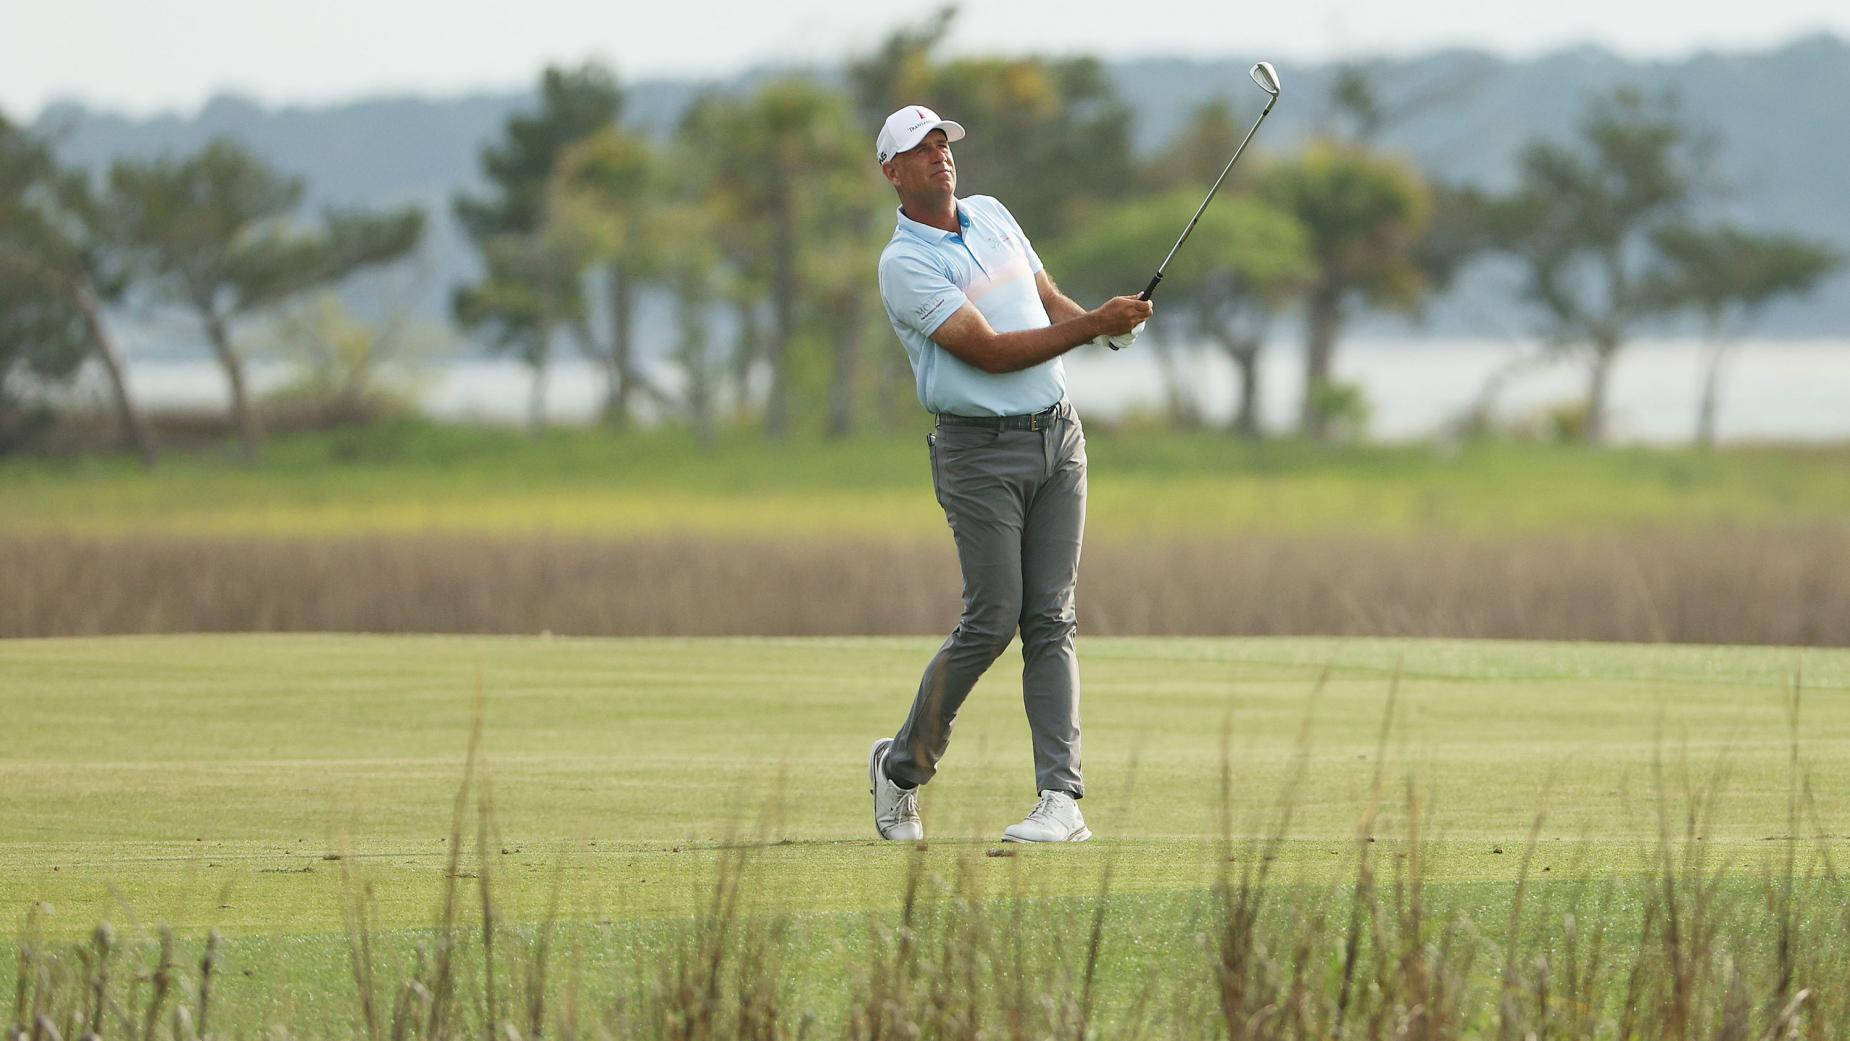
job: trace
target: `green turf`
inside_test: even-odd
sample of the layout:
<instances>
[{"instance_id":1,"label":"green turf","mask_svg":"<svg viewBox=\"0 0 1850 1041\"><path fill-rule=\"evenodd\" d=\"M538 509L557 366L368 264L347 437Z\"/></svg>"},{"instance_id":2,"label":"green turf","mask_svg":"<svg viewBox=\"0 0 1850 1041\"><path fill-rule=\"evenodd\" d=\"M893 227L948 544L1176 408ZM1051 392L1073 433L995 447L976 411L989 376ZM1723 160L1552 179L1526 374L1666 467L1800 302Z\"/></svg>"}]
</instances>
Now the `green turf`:
<instances>
[{"instance_id":1,"label":"green turf","mask_svg":"<svg viewBox=\"0 0 1850 1041\"><path fill-rule=\"evenodd\" d=\"M1314 892L1353 871L1353 836L1380 769L1391 787L1377 855L1393 871L1408 850L1403 796L1410 785L1424 803L1434 897L1500 922L1531 821L1547 810L1534 871L1557 888L1530 898L1540 907L1564 906L1574 880L1625 878L1657 849L1659 807L1680 808L1686 784L1718 786L1702 840L1746 887L1786 847L1791 683L1802 675L1798 742L1824 822L1843 819L1850 789L1850 651L1321 639L1084 639L1089 844L987 856L999 831L1033 803L1013 653L975 691L942 774L923 799L931 837L924 852L869 840L866 746L896 725L931 639L655 640L318 636L308 634L0 641L0 905L20 913L42 900L38 933L68 943L105 919L144 939L153 922L173 924L192 960L207 927L227 933L226 1022L249 1028L287 1021L316 1034L350 1029L353 1012L340 905L354 884L372 884L386 969L403 974L439 905L475 691L483 694L485 778L495 814L486 867L514 944L540 920L557 885L568 934L594 977L631 980L672 945L670 922L700 907L721 861L747 845L749 910L782 916L795 1004L838 1011L868 934L863 912L892 913L915 855L934 878L970 870L983 895L1033 897L1036 928L1082 932L1105 866L1111 865L1110 992L1131 989L1154 969L1170 978L1200 972L1205 885L1217 872L1251 865L1249 845L1228 866L1220 835L1261 836L1287 801L1296 808L1276 877ZM462 886L480 885L474 818L466 822ZM1376 754L1391 686L1396 690L1385 763ZM1231 810L1220 811L1223 748L1230 762ZM1672 790L1662 799L1652 776L1661 760Z\"/></svg>"},{"instance_id":2,"label":"green turf","mask_svg":"<svg viewBox=\"0 0 1850 1041\"><path fill-rule=\"evenodd\" d=\"M560 862L620 916L684 912L694 892L689 879L728 841L764 841L762 894L795 911L845 911L888 902L906 853L868 841L865 747L897 725L930 639L612 640L323 636L204 636L0 642L0 704L9 734L0 768L0 907L49 898L68 930L127 913L190 928L291 932L336 929L341 860L380 881L386 925L427 921L440 880L476 687L486 701L484 746L511 906L535 906ZM1322 640L1083 640L1089 819L1101 841L1073 850L1029 851L1028 861L1058 859L1057 889L1088 893L1105 858L1118 857L1120 889L1165 890L1196 886L1213 851L1223 744L1230 750L1234 829L1258 833L1278 807L1304 727L1310 734L1289 859L1314 877L1345 848L1374 780L1377 737L1395 669L1402 673L1385 771L1396 786L1410 777L1430 804L1429 829L1448 854L1433 861L1440 879L1503 880L1538 808L1560 871L1627 871L1656 839L1655 759L1705 782L1724 767L1722 813L1709 836L1754 867L1767 837L1783 833L1788 782L1786 684L1803 671L1802 747L1828 820L1850 808L1850 652L1731 648ZM947 852L988 843L1034 800L1014 663L1006 658L975 691L942 774L924 798L933 844Z\"/></svg>"},{"instance_id":3,"label":"green turf","mask_svg":"<svg viewBox=\"0 0 1850 1041\"><path fill-rule=\"evenodd\" d=\"M316 535L367 531L568 532L613 535L713 534L779 536L837 535L938 537L942 522L931 501L922 421L915 430L838 442L767 443L740 433L705 451L674 431L616 437L600 430L562 429L531 437L518 433L407 422L369 429L273 438L260 466L240 465L221 452L173 453L151 474L122 458L0 460L0 531L111 534L182 532ZM1497 533L1674 526L1840 524L1850 520L1850 459L1845 448L1749 448L1707 453L1679 450L1600 450L1526 443L1331 447L1284 441L1252 445L1217 434L1105 430L1101 425L1091 436L1093 538L1269 532L1400 533L1419 531Z\"/></svg>"}]
</instances>

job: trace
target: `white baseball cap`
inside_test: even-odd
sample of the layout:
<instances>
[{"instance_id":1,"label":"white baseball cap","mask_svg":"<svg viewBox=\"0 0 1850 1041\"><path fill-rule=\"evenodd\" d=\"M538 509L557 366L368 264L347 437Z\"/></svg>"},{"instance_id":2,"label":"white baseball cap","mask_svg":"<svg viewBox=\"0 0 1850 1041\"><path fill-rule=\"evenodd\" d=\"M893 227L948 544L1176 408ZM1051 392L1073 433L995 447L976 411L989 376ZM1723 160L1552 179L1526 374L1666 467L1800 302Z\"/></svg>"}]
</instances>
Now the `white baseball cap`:
<instances>
[{"instance_id":1,"label":"white baseball cap","mask_svg":"<svg viewBox=\"0 0 1850 1041\"><path fill-rule=\"evenodd\" d=\"M877 160L883 164L899 154L915 147L934 129L943 129L949 141L956 141L965 137L965 130L959 123L942 119L931 109L918 106L908 106L890 114L876 138Z\"/></svg>"}]
</instances>

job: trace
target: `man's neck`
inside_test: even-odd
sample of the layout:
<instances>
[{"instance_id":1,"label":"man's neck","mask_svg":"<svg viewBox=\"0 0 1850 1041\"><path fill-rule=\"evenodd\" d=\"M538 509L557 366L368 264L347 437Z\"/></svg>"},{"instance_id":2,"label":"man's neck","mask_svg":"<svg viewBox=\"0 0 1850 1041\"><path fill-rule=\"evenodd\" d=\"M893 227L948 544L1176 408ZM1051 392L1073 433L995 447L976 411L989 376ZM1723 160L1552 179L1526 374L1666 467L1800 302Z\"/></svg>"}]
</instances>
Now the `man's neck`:
<instances>
[{"instance_id":1,"label":"man's neck","mask_svg":"<svg viewBox=\"0 0 1850 1041\"><path fill-rule=\"evenodd\" d=\"M910 220L954 234L961 232L954 195L946 195L902 200L902 211Z\"/></svg>"}]
</instances>

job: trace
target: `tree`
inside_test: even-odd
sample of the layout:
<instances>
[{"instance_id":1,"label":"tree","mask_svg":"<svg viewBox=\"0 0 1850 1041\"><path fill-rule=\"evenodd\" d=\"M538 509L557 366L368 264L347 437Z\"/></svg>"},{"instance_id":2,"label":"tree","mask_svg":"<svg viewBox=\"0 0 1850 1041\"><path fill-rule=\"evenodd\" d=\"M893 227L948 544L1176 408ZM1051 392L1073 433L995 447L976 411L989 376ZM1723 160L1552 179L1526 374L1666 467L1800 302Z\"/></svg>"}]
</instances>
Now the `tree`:
<instances>
[{"instance_id":1,"label":"tree","mask_svg":"<svg viewBox=\"0 0 1850 1041\"><path fill-rule=\"evenodd\" d=\"M33 417L13 388L22 375L46 381L65 381L72 378L82 364L88 344L80 316L57 296L55 288L37 280L37 273L14 270L9 260L0 272L0 454L29 435Z\"/></svg>"},{"instance_id":2,"label":"tree","mask_svg":"<svg viewBox=\"0 0 1850 1041\"><path fill-rule=\"evenodd\" d=\"M554 184L553 236L579 240L581 251L606 258L612 285L614 356L628 357L629 306L617 303L643 278L672 294L674 331L672 359L681 372L681 392L678 402L652 385L647 389L661 404L677 406L704 447L715 442L727 351L714 343L711 316L716 303L737 297L757 299L742 287L727 247L738 231L729 226L723 202L710 188L715 175L708 155L675 142L666 147L648 146L615 130L606 130L568 149Z\"/></svg>"},{"instance_id":3,"label":"tree","mask_svg":"<svg viewBox=\"0 0 1850 1041\"><path fill-rule=\"evenodd\" d=\"M272 327L277 353L291 366L291 378L272 393L269 400L304 407L319 424L334 425L367 421L384 409L402 404L397 384L408 383L419 361L440 348L448 331L442 326L412 318L403 299L391 302L389 312L379 321L364 320L354 314L336 291L326 289L304 294L281 309Z\"/></svg>"},{"instance_id":4,"label":"tree","mask_svg":"<svg viewBox=\"0 0 1850 1041\"><path fill-rule=\"evenodd\" d=\"M1254 195L1223 195L1204 213L1188 242L1186 260L1173 266L1161 286L1161 311L1148 333L1161 350L1184 337L1209 339L1226 354L1238 373L1239 395L1229 428L1244 437L1261 436L1259 360L1276 314L1299 294L1314 274L1306 232L1292 217ZM1150 268L1172 246L1180 224L1198 206L1206 187L1179 187L1161 195L1132 200L1096 214L1083 231L1060 243L1052 253L1052 269L1069 289L1090 299L1131 292L1147 279Z\"/></svg>"},{"instance_id":5,"label":"tree","mask_svg":"<svg viewBox=\"0 0 1850 1041\"><path fill-rule=\"evenodd\" d=\"M635 392L646 389L659 399L663 397L645 382L636 365L635 296L640 284L663 275L670 253L686 245L685 241L664 235L659 217L669 200L662 162L646 139L611 125L571 145L560 154L549 190L545 232L550 243L601 279L608 311L608 342L601 346L585 313L570 315L570 326L585 355L605 366L609 387L604 412L604 420L619 428L629 425Z\"/></svg>"},{"instance_id":6,"label":"tree","mask_svg":"<svg viewBox=\"0 0 1850 1041\"><path fill-rule=\"evenodd\" d=\"M156 291L194 311L228 380L234 421L245 458L254 458L260 453L261 427L248 390L244 355L232 336L235 323L308 289L336 284L362 268L396 261L416 249L423 231L423 214L413 206L389 213L329 212L320 227L303 229L292 218L304 192L301 180L278 173L234 143L221 138L187 159L116 163L110 175L112 217L139 270L147 275Z\"/></svg>"},{"instance_id":7,"label":"tree","mask_svg":"<svg viewBox=\"0 0 1850 1041\"><path fill-rule=\"evenodd\" d=\"M814 304L806 311L812 332L828 353L828 386L824 430L827 437L838 438L852 434L860 423L866 353L871 332L888 329L877 291L875 275L886 238L882 224L890 220L890 189L873 162L855 155L856 133L851 122L833 124L843 161L816 180L815 188L820 214L810 233L811 248L804 253L807 278L814 288Z\"/></svg>"},{"instance_id":8,"label":"tree","mask_svg":"<svg viewBox=\"0 0 1850 1041\"><path fill-rule=\"evenodd\" d=\"M764 402L763 429L772 438L785 436L793 423L793 356L806 322L815 328L814 310L824 306L817 282L816 260L837 244L829 238L855 223L858 198L872 198L852 186L856 179L867 186L876 173L863 135L854 121L845 98L804 78L775 80L744 100L708 96L691 109L681 130L682 145L706 157L711 165L704 185L708 200L723 229L722 246L745 285L761 290L768 303L770 326L753 346L769 370L770 386ZM757 329L755 308L746 304L742 327ZM863 279L871 283L871 266Z\"/></svg>"},{"instance_id":9,"label":"tree","mask_svg":"<svg viewBox=\"0 0 1850 1041\"><path fill-rule=\"evenodd\" d=\"M1679 225L1655 229L1651 239L1666 263L1646 292L1664 303L1694 307L1702 317L1706 333L1698 417L1695 440L1702 448L1712 446L1715 436L1721 370L1732 347L1768 304L1781 297L1809 292L1824 276L1842 264L1844 258L1824 245L1797 235L1755 232L1728 225L1704 229Z\"/></svg>"},{"instance_id":10,"label":"tree","mask_svg":"<svg viewBox=\"0 0 1850 1041\"><path fill-rule=\"evenodd\" d=\"M1324 121L1329 135L1359 149L1374 148L1397 127L1435 109L1454 106L1483 80L1488 67L1480 63L1443 63L1441 72L1421 74L1413 68L1374 67L1347 61L1335 67L1329 94L1330 108ZM1467 186L1432 180L1427 182L1431 215L1413 250L1414 260L1427 284L1420 298L1449 290L1462 268L1491 248L1483 192ZM1465 430L1482 428L1501 386L1519 370L1535 362L1523 357L1492 372L1458 424ZM1423 309L1418 299L1410 307L1417 317Z\"/></svg>"},{"instance_id":11,"label":"tree","mask_svg":"<svg viewBox=\"0 0 1850 1041\"><path fill-rule=\"evenodd\" d=\"M480 244L486 271L481 283L457 289L452 298L452 311L463 330L489 330L491 350L514 353L529 370L528 427L537 430L545 425L546 374L549 367L554 333L561 327L582 320L583 302L579 278L582 258L537 234L507 233Z\"/></svg>"},{"instance_id":12,"label":"tree","mask_svg":"<svg viewBox=\"0 0 1850 1041\"><path fill-rule=\"evenodd\" d=\"M1405 311L1416 308L1428 284L1417 253L1431 217L1431 197L1422 179L1404 163L1348 145L1323 141L1294 160L1274 163L1261 175L1259 193L1303 225L1316 272L1305 295L1305 386L1299 425L1305 435L1320 439L1328 433L1331 404L1342 392L1330 380L1335 351L1343 326L1358 305Z\"/></svg>"},{"instance_id":13,"label":"tree","mask_svg":"<svg viewBox=\"0 0 1850 1041\"><path fill-rule=\"evenodd\" d=\"M818 305L810 311L816 333L827 345L829 356L828 394L824 430L827 437L840 438L851 434L859 427L864 355L875 323L880 330L888 329L872 280L884 242L878 236L871 206L865 205L875 186L862 178L856 200L843 201L823 230L828 240L812 254L810 268Z\"/></svg>"},{"instance_id":14,"label":"tree","mask_svg":"<svg viewBox=\"0 0 1850 1041\"><path fill-rule=\"evenodd\" d=\"M452 301L453 312L464 329L488 332L492 349L515 353L532 371L530 421L535 427L544 423L544 381L555 331L585 321L585 301L579 274L584 258L566 244L545 241L547 195L561 155L572 145L616 123L623 97L611 72L596 63L588 63L573 70L548 67L541 76L539 111L509 118L501 140L484 147L481 164L493 190L489 197L457 196L453 209L471 240L483 254L485 272L479 283L457 289Z\"/></svg>"},{"instance_id":15,"label":"tree","mask_svg":"<svg viewBox=\"0 0 1850 1041\"><path fill-rule=\"evenodd\" d=\"M659 216L661 229L683 245L667 255L663 274L674 295L676 334L674 358L683 373L683 405L700 444L710 448L716 438L717 405L724 352L716 349L712 340L710 316L715 301L724 295L721 287L730 274L724 266L712 211L696 198L669 205Z\"/></svg>"},{"instance_id":16,"label":"tree","mask_svg":"<svg viewBox=\"0 0 1850 1041\"><path fill-rule=\"evenodd\" d=\"M1607 391L1612 363L1635 325L1676 308L1653 271L1662 262L1653 236L1679 222L1702 173L1702 149L1677 120L1675 103L1667 97L1652 103L1633 90L1621 90L1592 102L1581 119L1578 147L1549 142L1534 142L1520 155L1518 187L1489 207L1491 234L1498 247L1516 257L1523 268L1523 296L1540 311L1542 340L1552 352L1583 352L1588 365L1584 436L1591 443L1604 439Z\"/></svg>"},{"instance_id":17,"label":"tree","mask_svg":"<svg viewBox=\"0 0 1850 1041\"><path fill-rule=\"evenodd\" d=\"M17 368L46 379L72 376L85 358L97 358L107 378L122 432L147 467L158 459L154 435L128 394L125 362L105 319L104 304L120 297L128 283L120 251L110 237L103 214L84 174L59 169L48 147L0 117L0 436L16 424L4 395L4 379Z\"/></svg>"}]
</instances>

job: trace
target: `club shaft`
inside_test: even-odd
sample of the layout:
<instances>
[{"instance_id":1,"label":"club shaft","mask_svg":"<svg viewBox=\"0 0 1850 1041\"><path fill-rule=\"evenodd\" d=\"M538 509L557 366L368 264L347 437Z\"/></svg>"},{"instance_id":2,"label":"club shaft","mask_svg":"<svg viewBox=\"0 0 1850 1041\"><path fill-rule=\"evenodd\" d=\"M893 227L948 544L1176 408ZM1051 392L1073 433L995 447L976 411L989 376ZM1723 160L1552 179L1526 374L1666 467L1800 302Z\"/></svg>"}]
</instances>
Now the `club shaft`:
<instances>
[{"instance_id":1,"label":"club shaft","mask_svg":"<svg viewBox=\"0 0 1850 1041\"><path fill-rule=\"evenodd\" d=\"M1193 231L1202 215L1256 131L1278 100L1274 94L1244 137L1177 241L1157 269L1155 275L1138 298L1148 301L1163 277L1167 266Z\"/></svg>"}]
</instances>

